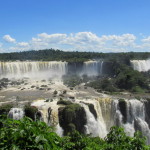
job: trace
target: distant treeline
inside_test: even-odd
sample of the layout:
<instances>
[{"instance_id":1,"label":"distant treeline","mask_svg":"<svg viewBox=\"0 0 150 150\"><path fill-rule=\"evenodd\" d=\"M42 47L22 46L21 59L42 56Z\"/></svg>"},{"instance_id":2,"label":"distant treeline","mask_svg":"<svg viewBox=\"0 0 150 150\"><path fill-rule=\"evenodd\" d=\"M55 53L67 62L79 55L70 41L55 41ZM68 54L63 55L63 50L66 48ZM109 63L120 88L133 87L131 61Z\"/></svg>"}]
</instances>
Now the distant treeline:
<instances>
[{"instance_id":1,"label":"distant treeline","mask_svg":"<svg viewBox=\"0 0 150 150\"><path fill-rule=\"evenodd\" d=\"M128 63L129 60L134 59L145 59L150 58L150 52L137 52L119 53L107 53L89 52L77 52L79 51L73 52L69 52L58 50L50 49L46 49L44 50L40 50L36 51L34 50L21 52L3 53L0 54L0 61L14 61L18 60L23 61L27 60L42 61L60 61L77 62L82 62L86 61L90 59L100 59L117 60L123 61L127 63Z\"/></svg>"}]
</instances>

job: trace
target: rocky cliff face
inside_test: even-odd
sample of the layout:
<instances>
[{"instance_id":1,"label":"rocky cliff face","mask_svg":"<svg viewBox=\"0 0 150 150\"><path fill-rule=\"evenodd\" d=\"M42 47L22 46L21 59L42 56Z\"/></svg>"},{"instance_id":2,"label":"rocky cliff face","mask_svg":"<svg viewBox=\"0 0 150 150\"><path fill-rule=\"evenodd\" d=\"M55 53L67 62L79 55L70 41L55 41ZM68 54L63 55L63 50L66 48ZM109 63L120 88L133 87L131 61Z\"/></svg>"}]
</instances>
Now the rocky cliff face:
<instances>
[{"instance_id":1,"label":"rocky cliff face","mask_svg":"<svg viewBox=\"0 0 150 150\"><path fill-rule=\"evenodd\" d=\"M69 105L65 107L60 107L59 110L59 123L61 127L62 127L64 131L64 135L68 135L66 134L68 133L75 129L76 130L80 132L81 133L85 133L85 126L87 122L86 118L86 114L84 108L82 107L78 104L72 104L70 105Z\"/></svg>"},{"instance_id":2,"label":"rocky cliff face","mask_svg":"<svg viewBox=\"0 0 150 150\"><path fill-rule=\"evenodd\" d=\"M145 119L149 126L150 129L150 100L146 100L145 102L144 100L145 110Z\"/></svg>"}]
</instances>

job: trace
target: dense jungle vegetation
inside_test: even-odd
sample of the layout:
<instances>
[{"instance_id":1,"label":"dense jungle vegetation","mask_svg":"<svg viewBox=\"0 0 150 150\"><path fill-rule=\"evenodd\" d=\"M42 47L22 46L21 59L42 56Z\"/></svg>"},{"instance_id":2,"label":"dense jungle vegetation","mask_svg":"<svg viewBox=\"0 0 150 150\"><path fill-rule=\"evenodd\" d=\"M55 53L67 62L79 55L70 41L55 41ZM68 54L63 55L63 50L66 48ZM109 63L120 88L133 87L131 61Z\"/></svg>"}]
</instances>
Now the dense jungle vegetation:
<instances>
[{"instance_id":1,"label":"dense jungle vegetation","mask_svg":"<svg viewBox=\"0 0 150 150\"><path fill-rule=\"evenodd\" d=\"M120 64L120 63L116 61L112 61L113 63L111 73L112 71L112 75L104 74L99 76L93 77L89 77L86 75L79 76L77 75L70 75L68 74L63 76L63 83L69 87L74 87L82 83L85 83L85 88L89 86L89 87L93 87L95 89L100 92L105 91L110 92L108 93L119 92L128 91L134 93L149 93L150 91L150 72L139 72L135 70L133 70L133 68L125 64Z\"/></svg>"},{"instance_id":2,"label":"dense jungle vegetation","mask_svg":"<svg viewBox=\"0 0 150 150\"><path fill-rule=\"evenodd\" d=\"M146 59L150 57L150 53L148 52L137 52L119 53L107 53L89 52L77 52L79 51L74 52L70 52L58 50L51 49L47 49L45 50L40 50L36 51L34 50L21 52L3 53L0 54L0 61L11 61L22 60L20 61L29 60L33 60L38 61L36 60L47 61L55 61L53 60L60 61L77 62L82 62L91 59L117 59L124 62L128 63L129 60L134 59Z\"/></svg>"},{"instance_id":3,"label":"dense jungle vegetation","mask_svg":"<svg viewBox=\"0 0 150 150\"><path fill-rule=\"evenodd\" d=\"M149 93L150 91L150 86L149 88L150 80L150 76L149 72L145 73L134 70L130 67L124 64L120 64L118 63L116 64L115 64L113 69L114 75L115 76L109 77L105 77L96 79L93 81L88 82L87 85L88 86L92 87L98 90L101 90L111 92L120 92L125 90L136 93L145 93L143 92Z\"/></svg>"},{"instance_id":4,"label":"dense jungle vegetation","mask_svg":"<svg viewBox=\"0 0 150 150\"><path fill-rule=\"evenodd\" d=\"M0 149L3 150L149 150L150 148L145 142L145 137L141 137L143 136L138 132L134 133L134 137L131 137L127 136L123 129L124 128L112 127L110 131L104 139L100 139L99 137L91 137L88 135L83 135L74 130L73 132L68 134L67 136L61 137L58 136L51 127L47 126L46 123L38 121L31 121L33 120L26 117L20 120L12 120L10 119L0 120Z\"/></svg>"}]
</instances>

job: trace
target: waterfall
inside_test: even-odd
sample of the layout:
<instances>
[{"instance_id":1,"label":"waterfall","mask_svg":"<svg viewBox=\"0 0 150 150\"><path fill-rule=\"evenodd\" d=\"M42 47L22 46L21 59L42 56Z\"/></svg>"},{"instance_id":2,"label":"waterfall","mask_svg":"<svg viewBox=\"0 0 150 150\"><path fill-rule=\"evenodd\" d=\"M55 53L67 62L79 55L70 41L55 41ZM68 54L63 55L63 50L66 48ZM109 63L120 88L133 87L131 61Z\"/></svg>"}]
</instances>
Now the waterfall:
<instances>
[{"instance_id":1,"label":"waterfall","mask_svg":"<svg viewBox=\"0 0 150 150\"><path fill-rule=\"evenodd\" d=\"M147 143L150 143L150 130L148 124L145 119L145 106L144 101L140 101L135 99L131 100L125 100L126 113L125 111L124 115L126 115L126 122L123 121L123 117L124 117L122 113L121 112L121 108L118 107L119 102L118 100L114 100L113 103L115 110L115 116L114 114L115 123L116 125L121 126L124 128L127 135L132 136L134 135L134 132L138 130L142 132L143 135L147 137Z\"/></svg>"},{"instance_id":2,"label":"waterfall","mask_svg":"<svg viewBox=\"0 0 150 150\"><path fill-rule=\"evenodd\" d=\"M43 100L38 100L34 102L31 105L38 108L38 109L41 114L41 118L42 118L41 120L47 123L47 125L51 126L55 126L56 128L56 132L59 136L63 136L63 130L60 126L59 123L58 114L58 110L59 106L57 104L57 100L51 101L52 102L47 102Z\"/></svg>"},{"instance_id":3,"label":"waterfall","mask_svg":"<svg viewBox=\"0 0 150 150\"><path fill-rule=\"evenodd\" d=\"M44 61L46 62L38 61L37 62L31 61L19 61L15 62L0 62L0 77L16 77L20 78L21 77L40 78L44 77L45 78L56 77L56 76L60 77L65 74L66 74L67 70L67 62L55 61Z\"/></svg>"},{"instance_id":4,"label":"waterfall","mask_svg":"<svg viewBox=\"0 0 150 150\"><path fill-rule=\"evenodd\" d=\"M98 61L90 60L92 61L88 61L84 62L83 67L83 71L81 72L82 76L83 74L87 74L89 76L99 76L97 75L102 74L102 69L103 61L101 62L102 61Z\"/></svg>"},{"instance_id":5,"label":"waterfall","mask_svg":"<svg viewBox=\"0 0 150 150\"><path fill-rule=\"evenodd\" d=\"M8 117L15 120L18 120L24 117L24 112L22 108L11 108L11 109L8 114Z\"/></svg>"},{"instance_id":6,"label":"waterfall","mask_svg":"<svg viewBox=\"0 0 150 150\"><path fill-rule=\"evenodd\" d=\"M105 97L106 98L90 99L76 99L75 102L79 104L84 108L86 115L87 122L86 125L84 123L86 129L85 134L89 134L93 137L100 136L98 137L104 138L107 134L112 126L118 126L123 127L128 136L134 136L135 131L141 131L144 136L146 136L147 140L147 144L150 144L150 124L147 119L146 121L146 116L149 115L149 110L145 109L148 101L147 100L143 100L131 99L130 100L126 99L113 99ZM43 100L38 100L32 103L31 105L38 108L39 112L39 117L43 119L40 119L45 122L50 126L55 126L56 130L56 133L61 136L63 136L63 132L64 132L62 127L60 127L59 120L58 111L59 107L66 107L61 105L57 105L57 99L52 101L47 102ZM12 118L17 120L22 118L24 115L23 109L19 108L13 108L8 112L8 117ZM95 107L89 107L89 103L90 104ZM96 111L92 111L90 108L94 109ZM96 115L93 114L96 112Z\"/></svg>"},{"instance_id":7,"label":"waterfall","mask_svg":"<svg viewBox=\"0 0 150 150\"><path fill-rule=\"evenodd\" d=\"M86 127L86 134L89 134L94 137L98 136L102 138L104 138L107 134L106 124L105 123L103 119L102 114L101 108L98 101L93 100L89 101L87 101L94 105L94 108L97 114L97 118L96 119L93 113L92 115L92 111L91 113L88 106L86 103L86 102L85 100L82 104L80 101L80 105L85 109L87 119L87 123L85 127Z\"/></svg>"},{"instance_id":8,"label":"waterfall","mask_svg":"<svg viewBox=\"0 0 150 150\"><path fill-rule=\"evenodd\" d=\"M136 70L140 72L143 72L141 71L145 72L149 70L150 70L150 59L146 60L132 60L130 61L132 66L134 70Z\"/></svg>"},{"instance_id":9,"label":"waterfall","mask_svg":"<svg viewBox=\"0 0 150 150\"><path fill-rule=\"evenodd\" d=\"M141 101L135 99L129 100L123 100L123 105L119 105L120 101L121 100L115 99L117 100L113 100L109 98L102 98L95 100L91 100L85 101L91 104L92 103L93 104L98 116L96 120L94 116L91 112L90 113L88 106L84 104L82 104L86 112L87 118L87 124L86 126L87 130L87 134L91 133L91 136L98 136L102 138L106 136L112 126L120 126L124 128L126 133L130 136L134 136L135 131L139 131L142 132L143 135L147 137L147 144L150 144L150 129L148 124L146 121L146 116L145 118L146 112L146 110L144 101L145 100Z\"/></svg>"},{"instance_id":10,"label":"waterfall","mask_svg":"<svg viewBox=\"0 0 150 150\"><path fill-rule=\"evenodd\" d=\"M83 106L85 110L87 119L86 131L86 134L89 134L94 137L99 136L101 136L98 134L102 131L100 131L100 126L99 122L95 119L94 115L89 111L88 106L87 107L84 103Z\"/></svg>"},{"instance_id":11,"label":"waterfall","mask_svg":"<svg viewBox=\"0 0 150 150\"><path fill-rule=\"evenodd\" d=\"M100 72L101 76L103 73L103 61L101 63Z\"/></svg>"},{"instance_id":12,"label":"waterfall","mask_svg":"<svg viewBox=\"0 0 150 150\"><path fill-rule=\"evenodd\" d=\"M22 77L36 78L38 79L61 78L62 76L68 73L68 63L67 62L62 62L62 61L16 61L16 62L0 62L0 78L8 77L8 78L22 78ZM76 67L74 68L75 73L77 71L77 74L82 75L85 74L89 76L97 76L103 73L103 61L95 61L95 60L84 62L82 67L80 65L79 68L75 62L75 65ZM78 69L81 71L77 71ZM81 70L79 69L81 67Z\"/></svg>"},{"instance_id":13,"label":"waterfall","mask_svg":"<svg viewBox=\"0 0 150 150\"><path fill-rule=\"evenodd\" d=\"M56 127L56 131L57 135L59 135L61 138L63 135L63 131L62 126L61 128L59 122Z\"/></svg>"},{"instance_id":14,"label":"waterfall","mask_svg":"<svg viewBox=\"0 0 150 150\"><path fill-rule=\"evenodd\" d=\"M101 107L97 109L100 109L102 114L101 115L101 116L103 119L105 123L107 132L109 132L110 129L113 125L114 127L114 118L113 120L114 112L114 107L112 107L112 100L110 98L106 97L107 98L98 98L97 100L99 103L99 107Z\"/></svg>"}]
</instances>

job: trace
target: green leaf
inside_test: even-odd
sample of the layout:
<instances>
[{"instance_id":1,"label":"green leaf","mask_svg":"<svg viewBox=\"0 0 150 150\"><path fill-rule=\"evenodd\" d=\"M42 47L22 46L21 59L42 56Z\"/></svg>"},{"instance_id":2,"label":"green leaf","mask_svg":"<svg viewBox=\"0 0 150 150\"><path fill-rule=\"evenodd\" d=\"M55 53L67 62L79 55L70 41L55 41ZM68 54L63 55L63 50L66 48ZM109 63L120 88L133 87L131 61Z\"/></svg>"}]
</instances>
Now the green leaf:
<instances>
[{"instance_id":1,"label":"green leaf","mask_svg":"<svg viewBox=\"0 0 150 150\"><path fill-rule=\"evenodd\" d=\"M40 135L36 137L35 140L36 143L43 142L47 142L47 141L44 137L43 135Z\"/></svg>"}]
</instances>

